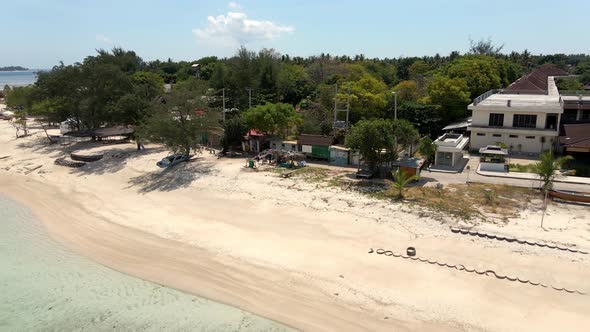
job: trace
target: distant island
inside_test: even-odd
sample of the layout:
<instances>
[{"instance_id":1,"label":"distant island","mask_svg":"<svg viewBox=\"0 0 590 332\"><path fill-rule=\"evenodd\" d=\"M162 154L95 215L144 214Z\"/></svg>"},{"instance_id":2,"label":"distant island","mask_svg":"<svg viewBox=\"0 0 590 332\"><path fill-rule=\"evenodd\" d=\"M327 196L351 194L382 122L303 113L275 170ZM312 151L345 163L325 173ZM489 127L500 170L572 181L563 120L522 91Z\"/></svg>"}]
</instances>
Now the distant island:
<instances>
[{"instance_id":1,"label":"distant island","mask_svg":"<svg viewBox=\"0 0 590 332\"><path fill-rule=\"evenodd\" d=\"M9 66L5 67L0 67L0 71L26 71L30 69L24 67L18 66Z\"/></svg>"}]
</instances>

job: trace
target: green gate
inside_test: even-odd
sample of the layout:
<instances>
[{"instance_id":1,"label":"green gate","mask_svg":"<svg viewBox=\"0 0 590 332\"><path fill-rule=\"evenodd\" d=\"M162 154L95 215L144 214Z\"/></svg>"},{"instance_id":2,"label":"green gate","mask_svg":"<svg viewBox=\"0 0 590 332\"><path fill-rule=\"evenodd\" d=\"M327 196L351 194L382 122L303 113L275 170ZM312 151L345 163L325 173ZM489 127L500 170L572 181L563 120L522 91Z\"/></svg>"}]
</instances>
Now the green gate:
<instances>
[{"instance_id":1,"label":"green gate","mask_svg":"<svg viewBox=\"0 0 590 332\"><path fill-rule=\"evenodd\" d=\"M328 160L330 159L330 155L329 146L313 145L312 146L312 152L311 156L314 158L324 159Z\"/></svg>"}]
</instances>

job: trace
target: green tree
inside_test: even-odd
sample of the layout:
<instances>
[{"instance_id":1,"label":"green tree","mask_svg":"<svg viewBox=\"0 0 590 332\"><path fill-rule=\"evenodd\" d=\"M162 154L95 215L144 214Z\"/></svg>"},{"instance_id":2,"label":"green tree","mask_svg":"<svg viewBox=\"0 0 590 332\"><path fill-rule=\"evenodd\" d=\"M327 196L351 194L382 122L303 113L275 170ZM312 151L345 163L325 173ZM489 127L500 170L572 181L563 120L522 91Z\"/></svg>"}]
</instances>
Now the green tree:
<instances>
[{"instance_id":1,"label":"green tree","mask_svg":"<svg viewBox=\"0 0 590 332\"><path fill-rule=\"evenodd\" d=\"M393 91L397 92L398 103L414 102L418 99L419 95L418 85L416 81L412 80L406 80L402 81L393 87Z\"/></svg>"},{"instance_id":2,"label":"green tree","mask_svg":"<svg viewBox=\"0 0 590 332\"><path fill-rule=\"evenodd\" d=\"M546 152L542 153L540 157L540 161L535 165L535 171L540 177L543 183L542 187L543 191L552 190L554 181L557 176L556 172L560 170L565 163L574 159L570 156L565 156L556 158L551 150Z\"/></svg>"},{"instance_id":3,"label":"green tree","mask_svg":"<svg viewBox=\"0 0 590 332\"><path fill-rule=\"evenodd\" d=\"M311 93L311 83L308 75L303 66L288 64L284 64L281 68L277 78L277 88L280 100L293 105L297 104Z\"/></svg>"},{"instance_id":4,"label":"green tree","mask_svg":"<svg viewBox=\"0 0 590 332\"><path fill-rule=\"evenodd\" d=\"M503 82L500 73L502 70L499 60L488 56L470 56L466 57L458 58L449 65L445 72L446 75L451 78L460 78L464 80L467 85L471 98L474 98L492 89L496 89L501 88L503 84L507 84L510 82Z\"/></svg>"},{"instance_id":5,"label":"green tree","mask_svg":"<svg viewBox=\"0 0 590 332\"><path fill-rule=\"evenodd\" d=\"M375 170L380 166L395 161L397 158L395 131L393 121L384 119L373 119L371 120L362 120L352 126L345 140L345 144L348 148L359 151L364 162L366 162L371 170Z\"/></svg>"},{"instance_id":6,"label":"green tree","mask_svg":"<svg viewBox=\"0 0 590 332\"><path fill-rule=\"evenodd\" d=\"M436 153L438 146L428 137L422 137L419 142L418 151L429 163L433 162L435 158Z\"/></svg>"},{"instance_id":7,"label":"green tree","mask_svg":"<svg viewBox=\"0 0 590 332\"><path fill-rule=\"evenodd\" d=\"M435 137L439 135L441 129L448 123L441 118L441 107L438 105L417 103L415 102L405 102L398 106L398 118L406 119L410 119L412 123L421 135L432 137Z\"/></svg>"},{"instance_id":8,"label":"green tree","mask_svg":"<svg viewBox=\"0 0 590 332\"><path fill-rule=\"evenodd\" d=\"M201 98L205 91L201 91L199 95L192 91L188 91L184 89L178 89L173 91L168 95L164 96L162 101L159 100L154 102L151 115L143 122L138 131L138 137L142 140L164 144L168 149L174 153L181 153L188 156L193 151L201 151L204 137L219 127L219 114L209 109L205 101Z\"/></svg>"},{"instance_id":9,"label":"green tree","mask_svg":"<svg viewBox=\"0 0 590 332\"><path fill-rule=\"evenodd\" d=\"M445 76L437 75L432 79L427 88L430 101L435 104L441 105L444 111L443 115L443 119L447 121L452 121L462 116L470 100L469 95L470 97L469 89L464 79L460 78L450 78Z\"/></svg>"},{"instance_id":10,"label":"green tree","mask_svg":"<svg viewBox=\"0 0 590 332\"><path fill-rule=\"evenodd\" d=\"M409 176L399 168L394 172L392 172L392 173L394 180L392 183L393 188L397 190L397 194L398 198L403 199L404 197L404 191L406 186L412 181L418 180L419 178L417 175Z\"/></svg>"},{"instance_id":11,"label":"green tree","mask_svg":"<svg viewBox=\"0 0 590 332\"><path fill-rule=\"evenodd\" d=\"M558 78L556 82L556 84L557 88L561 91L577 91L582 90L584 89L584 85L580 82L578 78L572 77L565 77L563 78Z\"/></svg>"},{"instance_id":12,"label":"green tree","mask_svg":"<svg viewBox=\"0 0 590 332\"><path fill-rule=\"evenodd\" d=\"M339 93L337 97L340 103L346 102L347 95L346 94L349 89L350 91L350 101L351 111L357 114L358 116L367 118L383 116L387 103L388 97L388 88L384 83L368 74L364 74L358 81L350 81L342 83L339 87Z\"/></svg>"},{"instance_id":13,"label":"green tree","mask_svg":"<svg viewBox=\"0 0 590 332\"><path fill-rule=\"evenodd\" d=\"M399 119L393 121L394 134L396 138L396 143L405 149L409 147L410 148L409 155L413 155L412 146L419 138L419 133L412 124L412 123L405 119Z\"/></svg>"},{"instance_id":14,"label":"green tree","mask_svg":"<svg viewBox=\"0 0 590 332\"><path fill-rule=\"evenodd\" d=\"M504 46L505 45L496 45L492 42L491 38L486 39L488 40L482 39L475 41L470 39L470 48L469 52L472 54L481 55L487 55L494 56L499 55Z\"/></svg>"},{"instance_id":15,"label":"green tree","mask_svg":"<svg viewBox=\"0 0 590 332\"><path fill-rule=\"evenodd\" d=\"M431 66L424 61L422 60L417 60L409 66L408 71L410 81L411 80L415 80L420 78L421 77L425 76L426 73L430 70L431 70Z\"/></svg>"},{"instance_id":16,"label":"green tree","mask_svg":"<svg viewBox=\"0 0 590 332\"><path fill-rule=\"evenodd\" d=\"M285 135L286 131L295 125L301 123L302 119L301 115L294 110L293 106L283 103L272 104L271 102L266 104L257 106L244 112L243 115L245 121L249 128L255 129L272 135Z\"/></svg>"},{"instance_id":17,"label":"green tree","mask_svg":"<svg viewBox=\"0 0 590 332\"><path fill-rule=\"evenodd\" d=\"M237 116L226 120L224 127L224 134L221 143L224 149L228 149L232 147L240 145L243 140L246 133L247 133L248 129L245 123L241 117Z\"/></svg>"}]
</instances>

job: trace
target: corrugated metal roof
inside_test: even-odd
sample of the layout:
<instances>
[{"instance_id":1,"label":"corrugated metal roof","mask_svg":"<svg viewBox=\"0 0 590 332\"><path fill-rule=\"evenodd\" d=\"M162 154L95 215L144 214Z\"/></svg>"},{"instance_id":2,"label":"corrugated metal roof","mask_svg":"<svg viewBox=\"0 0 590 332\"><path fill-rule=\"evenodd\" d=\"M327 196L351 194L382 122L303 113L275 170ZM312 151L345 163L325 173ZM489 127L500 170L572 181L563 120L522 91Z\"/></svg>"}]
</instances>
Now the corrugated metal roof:
<instances>
[{"instance_id":1,"label":"corrugated metal roof","mask_svg":"<svg viewBox=\"0 0 590 332\"><path fill-rule=\"evenodd\" d=\"M318 145L329 146L333 144L334 138L330 136L329 136L303 134L298 137L298 143L302 145Z\"/></svg>"},{"instance_id":2,"label":"corrugated metal roof","mask_svg":"<svg viewBox=\"0 0 590 332\"><path fill-rule=\"evenodd\" d=\"M585 123L581 124L564 124L564 135L559 138L560 142L563 146L570 147L586 148L590 148L590 123Z\"/></svg>"},{"instance_id":3,"label":"corrugated metal roof","mask_svg":"<svg viewBox=\"0 0 590 332\"><path fill-rule=\"evenodd\" d=\"M471 126L472 122L472 118L470 117L460 122L458 122L452 123L443 128L444 131L449 130L464 128L467 128Z\"/></svg>"}]
</instances>

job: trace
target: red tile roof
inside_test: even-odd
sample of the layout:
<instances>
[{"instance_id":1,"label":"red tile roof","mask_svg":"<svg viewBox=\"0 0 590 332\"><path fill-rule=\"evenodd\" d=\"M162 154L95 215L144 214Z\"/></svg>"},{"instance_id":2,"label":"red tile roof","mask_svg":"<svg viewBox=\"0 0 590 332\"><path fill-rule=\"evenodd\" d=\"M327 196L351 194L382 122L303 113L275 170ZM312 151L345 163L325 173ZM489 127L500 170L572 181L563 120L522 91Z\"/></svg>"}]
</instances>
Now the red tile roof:
<instances>
[{"instance_id":1,"label":"red tile roof","mask_svg":"<svg viewBox=\"0 0 590 332\"><path fill-rule=\"evenodd\" d=\"M547 94L548 90L548 76L563 76L568 74L568 73L554 65L546 64L523 76L508 86L504 91L504 93L517 94Z\"/></svg>"},{"instance_id":2,"label":"red tile roof","mask_svg":"<svg viewBox=\"0 0 590 332\"><path fill-rule=\"evenodd\" d=\"M258 131L254 129L251 129L249 130L247 135L251 136L255 136L260 137L266 136L266 134L262 132Z\"/></svg>"}]
</instances>

